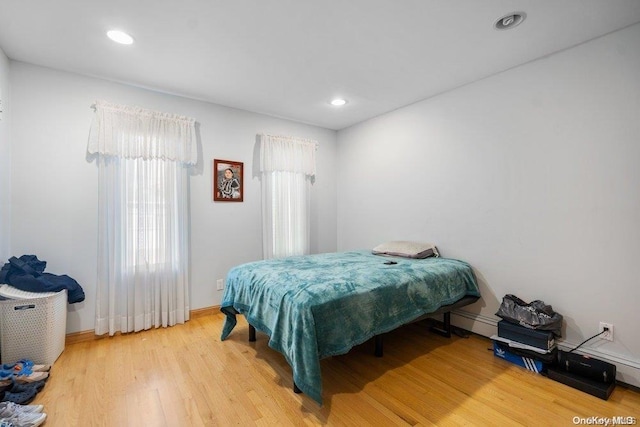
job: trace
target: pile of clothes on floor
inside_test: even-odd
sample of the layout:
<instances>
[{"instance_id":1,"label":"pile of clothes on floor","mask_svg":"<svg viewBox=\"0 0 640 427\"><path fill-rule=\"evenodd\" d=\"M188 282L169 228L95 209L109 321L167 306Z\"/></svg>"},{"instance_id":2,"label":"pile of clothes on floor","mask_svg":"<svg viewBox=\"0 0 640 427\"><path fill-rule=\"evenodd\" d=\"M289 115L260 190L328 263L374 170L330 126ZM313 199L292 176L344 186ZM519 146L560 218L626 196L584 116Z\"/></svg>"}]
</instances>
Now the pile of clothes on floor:
<instances>
[{"instance_id":1,"label":"pile of clothes on floor","mask_svg":"<svg viewBox=\"0 0 640 427\"><path fill-rule=\"evenodd\" d=\"M36 364L26 358L13 363L0 365L0 427L10 426L17 427L35 427L41 425L46 419L46 415L43 411L43 405L29 405L44 387L50 375L50 366Z\"/></svg>"}]
</instances>

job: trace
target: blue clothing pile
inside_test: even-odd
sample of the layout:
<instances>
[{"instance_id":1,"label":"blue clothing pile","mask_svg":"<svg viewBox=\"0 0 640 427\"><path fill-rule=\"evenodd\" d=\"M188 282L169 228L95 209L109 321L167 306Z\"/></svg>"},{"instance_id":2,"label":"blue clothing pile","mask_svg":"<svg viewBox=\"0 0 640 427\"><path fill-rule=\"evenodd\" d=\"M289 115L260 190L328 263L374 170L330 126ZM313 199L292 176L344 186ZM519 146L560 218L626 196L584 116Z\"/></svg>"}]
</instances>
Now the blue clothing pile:
<instances>
[{"instance_id":1,"label":"blue clothing pile","mask_svg":"<svg viewBox=\"0 0 640 427\"><path fill-rule=\"evenodd\" d=\"M24 291L33 292L58 292L67 288L68 303L75 303L84 301L85 295L81 286L72 278L66 275L56 275L44 272L46 265L46 261L38 260L37 256L33 255L24 255L19 258L11 257L8 263L5 264L0 271L0 284L7 284Z\"/></svg>"}]
</instances>

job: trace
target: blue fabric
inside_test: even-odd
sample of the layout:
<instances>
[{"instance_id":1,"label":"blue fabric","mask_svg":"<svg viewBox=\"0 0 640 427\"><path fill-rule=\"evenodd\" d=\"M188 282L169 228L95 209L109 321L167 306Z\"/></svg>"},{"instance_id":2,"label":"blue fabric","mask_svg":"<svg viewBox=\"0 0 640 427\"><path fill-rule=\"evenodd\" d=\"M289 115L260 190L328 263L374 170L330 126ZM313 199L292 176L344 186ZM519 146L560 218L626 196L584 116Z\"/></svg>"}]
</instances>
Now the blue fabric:
<instances>
[{"instance_id":1,"label":"blue fabric","mask_svg":"<svg viewBox=\"0 0 640 427\"><path fill-rule=\"evenodd\" d=\"M269 335L269 346L283 354L291 366L295 383L306 394L318 402L322 402L322 382L320 368L320 358L347 353L353 346L363 343L375 335L387 332L441 307L455 302L466 295L480 296L474 273L468 264L458 260L442 258L412 259L374 255L367 251L350 251L254 262L235 267L228 273L221 309L226 316L221 338L226 339L236 324L236 314L243 314L250 324ZM390 265L384 264L390 259L398 263Z\"/></svg>"},{"instance_id":2,"label":"blue fabric","mask_svg":"<svg viewBox=\"0 0 640 427\"><path fill-rule=\"evenodd\" d=\"M4 264L0 272L0 284L5 283L10 285L18 289L29 292L57 292L67 289L67 293L68 303L75 303L84 301L85 297L84 291L77 281L67 275L56 275L48 273L44 273L46 266L46 261L41 261L34 255L23 255L19 258L13 257L10 258L8 263Z\"/></svg>"}]
</instances>

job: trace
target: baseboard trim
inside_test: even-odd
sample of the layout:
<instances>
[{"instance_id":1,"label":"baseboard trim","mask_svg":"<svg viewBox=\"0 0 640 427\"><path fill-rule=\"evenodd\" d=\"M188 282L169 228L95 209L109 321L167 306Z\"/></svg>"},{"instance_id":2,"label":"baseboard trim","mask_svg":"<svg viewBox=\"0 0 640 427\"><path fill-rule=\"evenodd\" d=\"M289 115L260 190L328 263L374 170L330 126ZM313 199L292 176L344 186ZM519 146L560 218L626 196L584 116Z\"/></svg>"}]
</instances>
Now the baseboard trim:
<instances>
[{"instance_id":1,"label":"baseboard trim","mask_svg":"<svg viewBox=\"0 0 640 427\"><path fill-rule=\"evenodd\" d=\"M91 341L108 338L108 336L104 335L100 336L96 335L94 330L88 330L90 331L85 331L70 333L66 334L65 341L65 345L69 345L84 342ZM216 314L220 312L220 306L211 306L198 309L190 310L190 319L195 319L207 316ZM120 333L116 333L115 335L120 335Z\"/></svg>"},{"instance_id":2,"label":"baseboard trim","mask_svg":"<svg viewBox=\"0 0 640 427\"><path fill-rule=\"evenodd\" d=\"M191 310L190 313L190 318L193 319L220 313L220 307L219 305L217 306L213 306L197 309Z\"/></svg>"},{"instance_id":3,"label":"baseboard trim","mask_svg":"<svg viewBox=\"0 0 640 427\"><path fill-rule=\"evenodd\" d=\"M95 331L91 330L92 331L84 331L66 334L65 345L69 345L89 341L91 341L103 338L105 336L99 336L95 335Z\"/></svg>"},{"instance_id":4,"label":"baseboard trim","mask_svg":"<svg viewBox=\"0 0 640 427\"><path fill-rule=\"evenodd\" d=\"M497 333L497 319L479 314L470 313L460 309L452 311L452 323L454 325L486 337L489 337Z\"/></svg>"}]
</instances>

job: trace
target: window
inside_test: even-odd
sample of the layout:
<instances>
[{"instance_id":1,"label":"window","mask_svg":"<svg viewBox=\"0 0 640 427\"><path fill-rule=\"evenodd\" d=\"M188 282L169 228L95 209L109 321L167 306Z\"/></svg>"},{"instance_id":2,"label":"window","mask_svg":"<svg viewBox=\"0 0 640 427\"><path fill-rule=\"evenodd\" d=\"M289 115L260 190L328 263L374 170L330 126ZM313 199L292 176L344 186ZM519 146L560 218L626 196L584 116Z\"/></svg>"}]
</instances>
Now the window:
<instances>
[{"instance_id":1,"label":"window","mask_svg":"<svg viewBox=\"0 0 640 427\"><path fill-rule=\"evenodd\" d=\"M98 265L96 293L96 334L139 331L153 327L169 326L189 320L189 257L188 170L196 161L195 121L189 118L132 107L116 105L100 101L96 105L96 114L91 131L88 151L96 156L99 174L99 204Z\"/></svg>"},{"instance_id":2,"label":"window","mask_svg":"<svg viewBox=\"0 0 640 427\"><path fill-rule=\"evenodd\" d=\"M124 159L124 163L126 185L124 196L126 200L125 239L131 243L126 246L125 256L128 260L127 264L133 267L143 265L160 267L171 263L171 259L179 256L174 245L172 252L169 243L171 236L175 235L178 224L173 220L177 217L178 200L175 199L176 191L168 191L176 184L176 162L160 160Z\"/></svg>"},{"instance_id":3,"label":"window","mask_svg":"<svg viewBox=\"0 0 640 427\"><path fill-rule=\"evenodd\" d=\"M263 223L263 255L265 259L308 254L310 245L310 198L311 180L315 173L315 154L317 142L296 138L262 135L261 140L262 211Z\"/></svg>"}]
</instances>

